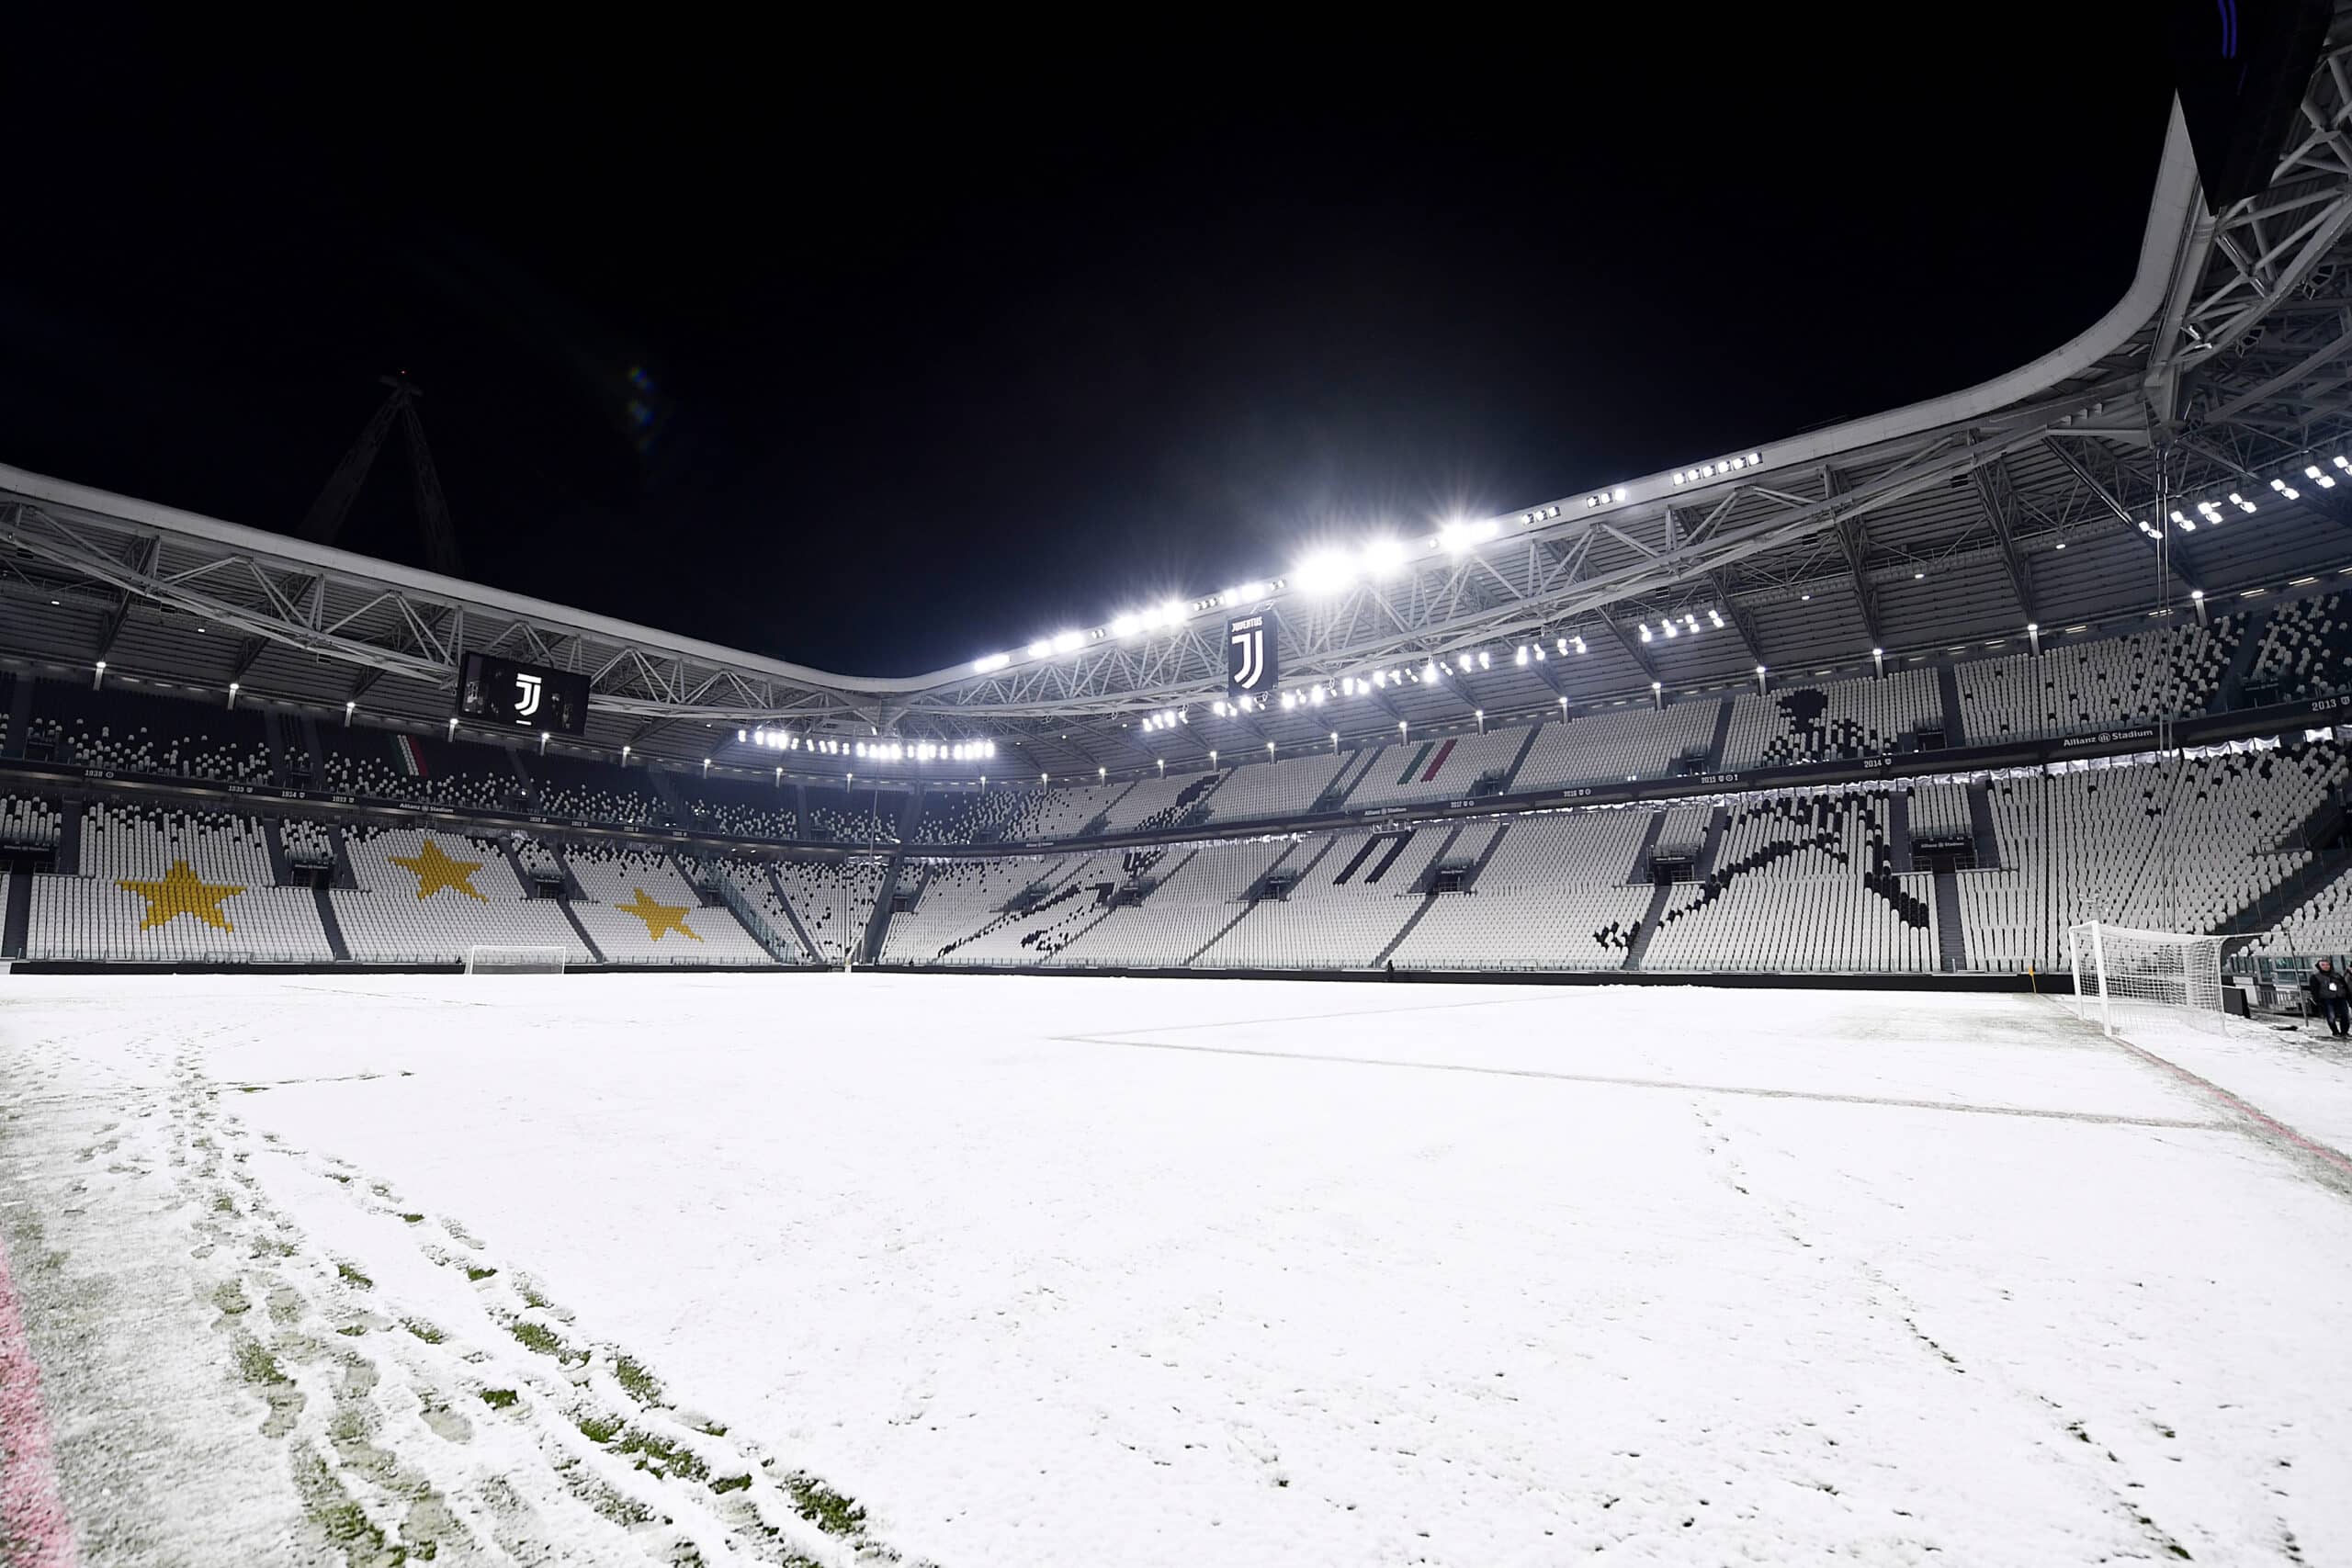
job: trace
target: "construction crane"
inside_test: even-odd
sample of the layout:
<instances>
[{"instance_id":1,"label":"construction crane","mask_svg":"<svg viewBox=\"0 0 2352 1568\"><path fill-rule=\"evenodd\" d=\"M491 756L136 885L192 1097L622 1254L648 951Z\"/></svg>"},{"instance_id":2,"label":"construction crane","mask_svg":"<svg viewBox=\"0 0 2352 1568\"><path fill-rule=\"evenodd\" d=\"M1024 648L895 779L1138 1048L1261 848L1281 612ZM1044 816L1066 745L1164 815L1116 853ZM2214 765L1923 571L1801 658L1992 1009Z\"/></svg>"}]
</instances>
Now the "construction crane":
<instances>
[{"instance_id":1,"label":"construction crane","mask_svg":"<svg viewBox=\"0 0 2352 1568\"><path fill-rule=\"evenodd\" d=\"M333 544L396 420L403 426L410 456L417 514L428 567L446 576L463 575L447 505L435 470L415 404L423 390L402 374L379 378L390 390L328 480L304 518L300 536L320 544Z\"/></svg>"}]
</instances>

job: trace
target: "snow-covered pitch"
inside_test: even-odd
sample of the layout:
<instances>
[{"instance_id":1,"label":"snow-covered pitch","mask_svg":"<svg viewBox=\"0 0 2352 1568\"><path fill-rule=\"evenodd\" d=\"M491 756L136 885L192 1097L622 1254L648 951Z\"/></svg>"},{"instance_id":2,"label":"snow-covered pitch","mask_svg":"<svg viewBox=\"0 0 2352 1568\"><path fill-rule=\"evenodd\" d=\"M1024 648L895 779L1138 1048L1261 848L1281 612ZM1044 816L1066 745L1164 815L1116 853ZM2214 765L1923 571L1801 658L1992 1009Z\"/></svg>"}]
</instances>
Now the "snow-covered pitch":
<instances>
[{"instance_id":1,"label":"snow-covered pitch","mask_svg":"<svg viewBox=\"0 0 2352 1568\"><path fill-rule=\"evenodd\" d=\"M643 1562L933 1562L945 1568L1610 1563L2352 1563L2352 1056L2263 1030L2120 1045L2034 997L822 975L776 976L10 978L0 982L0 1219L83 1562L390 1561Z\"/></svg>"}]
</instances>

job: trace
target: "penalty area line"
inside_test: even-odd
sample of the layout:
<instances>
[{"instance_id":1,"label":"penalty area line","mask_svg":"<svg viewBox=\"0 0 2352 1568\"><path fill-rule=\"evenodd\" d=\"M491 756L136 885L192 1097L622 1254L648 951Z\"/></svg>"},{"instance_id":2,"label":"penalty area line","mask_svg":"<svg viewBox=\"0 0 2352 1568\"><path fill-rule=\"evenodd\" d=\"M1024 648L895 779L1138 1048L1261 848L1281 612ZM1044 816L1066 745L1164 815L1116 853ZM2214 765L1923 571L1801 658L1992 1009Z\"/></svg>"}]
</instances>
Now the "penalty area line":
<instances>
[{"instance_id":1,"label":"penalty area line","mask_svg":"<svg viewBox=\"0 0 2352 1568\"><path fill-rule=\"evenodd\" d=\"M2227 1111L2249 1122L2273 1140L2316 1159L2332 1169L2340 1182L2352 1182L2352 1156L2298 1131L2204 1077L2121 1036L2108 1035L2111 1043L2148 1064L2168 1072Z\"/></svg>"},{"instance_id":2,"label":"penalty area line","mask_svg":"<svg viewBox=\"0 0 2352 1568\"><path fill-rule=\"evenodd\" d=\"M1149 1041L1095 1035L1059 1035L1047 1038L1059 1042L1134 1049L1243 1057L1284 1062L1370 1066L1508 1077L1643 1089L2036 1119L2184 1131L2241 1133L2232 1122L2059 1109L1988 1105L1972 1102L1722 1084L1467 1064Z\"/></svg>"}]
</instances>

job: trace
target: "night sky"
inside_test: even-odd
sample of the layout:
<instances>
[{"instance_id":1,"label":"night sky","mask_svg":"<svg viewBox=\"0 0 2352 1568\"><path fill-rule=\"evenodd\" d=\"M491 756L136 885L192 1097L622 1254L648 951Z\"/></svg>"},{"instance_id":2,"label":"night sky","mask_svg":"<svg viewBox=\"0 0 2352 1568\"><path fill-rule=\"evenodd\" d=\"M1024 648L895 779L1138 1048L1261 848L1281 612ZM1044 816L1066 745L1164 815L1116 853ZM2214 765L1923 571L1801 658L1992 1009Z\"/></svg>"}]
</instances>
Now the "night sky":
<instances>
[{"instance_id":1,"label":"night sky","mask_svg":"<svg viewBox=\"0 0 2352 1568\"><path fill-rule=\"evenodd\" d=\"M2132 275L2170 96L2145 8L2114 4L2035 27L1841 23L1773 6L1725 25L1687 7L1653 6L1607 39L1530 34L1300 47L1251 36L1162 39L1136 20L1084 55L1000 32L944 39L911 17L889 36L619 36L591 58L393 18L368 39L286 39L233 64L217 35L31 40L5 85L6 244L0 246L0 462L290 532L399 369L413 376L472 579L837 671L913 674L1152 602L1282 570L1314 543L1554 498L1950 389L2051 348L2111 305ZM420 563L402 451L389 448L340 543Z\"/></svg>"}]
</instances>

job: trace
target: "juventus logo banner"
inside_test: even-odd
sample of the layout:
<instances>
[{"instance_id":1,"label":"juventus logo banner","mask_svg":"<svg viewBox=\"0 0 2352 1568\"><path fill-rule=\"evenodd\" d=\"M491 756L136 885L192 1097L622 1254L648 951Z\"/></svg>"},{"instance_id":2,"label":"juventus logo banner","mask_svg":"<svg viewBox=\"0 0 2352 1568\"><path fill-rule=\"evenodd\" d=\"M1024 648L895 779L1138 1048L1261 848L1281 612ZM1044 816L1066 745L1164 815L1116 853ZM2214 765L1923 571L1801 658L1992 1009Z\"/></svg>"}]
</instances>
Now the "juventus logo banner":
<instances>
[{"instance_id":1,"label":"juventus logo banner","mask_svg":"<svg viewBox=\"0 0 2352 1568\"><path fill-rule=\"evenodd\" d=\"M1279 681L1279 665L1275 629L1263 613L1232 620L1228 625L1228 695L1238 698L1272 691Z\"/></svg>"},{"instance_id":2,"label":"juventus logo banner","mask_svg":"<svg viewBox=\"0 0 2352 1568\"><path fill-rule=\"evenodd\" d=\"M589 696L589 679L582 673L552 670L469 651L462 655L457 708L459 716L487 723L576 735L583 732Z\"/></svg>"}]
</instances>

